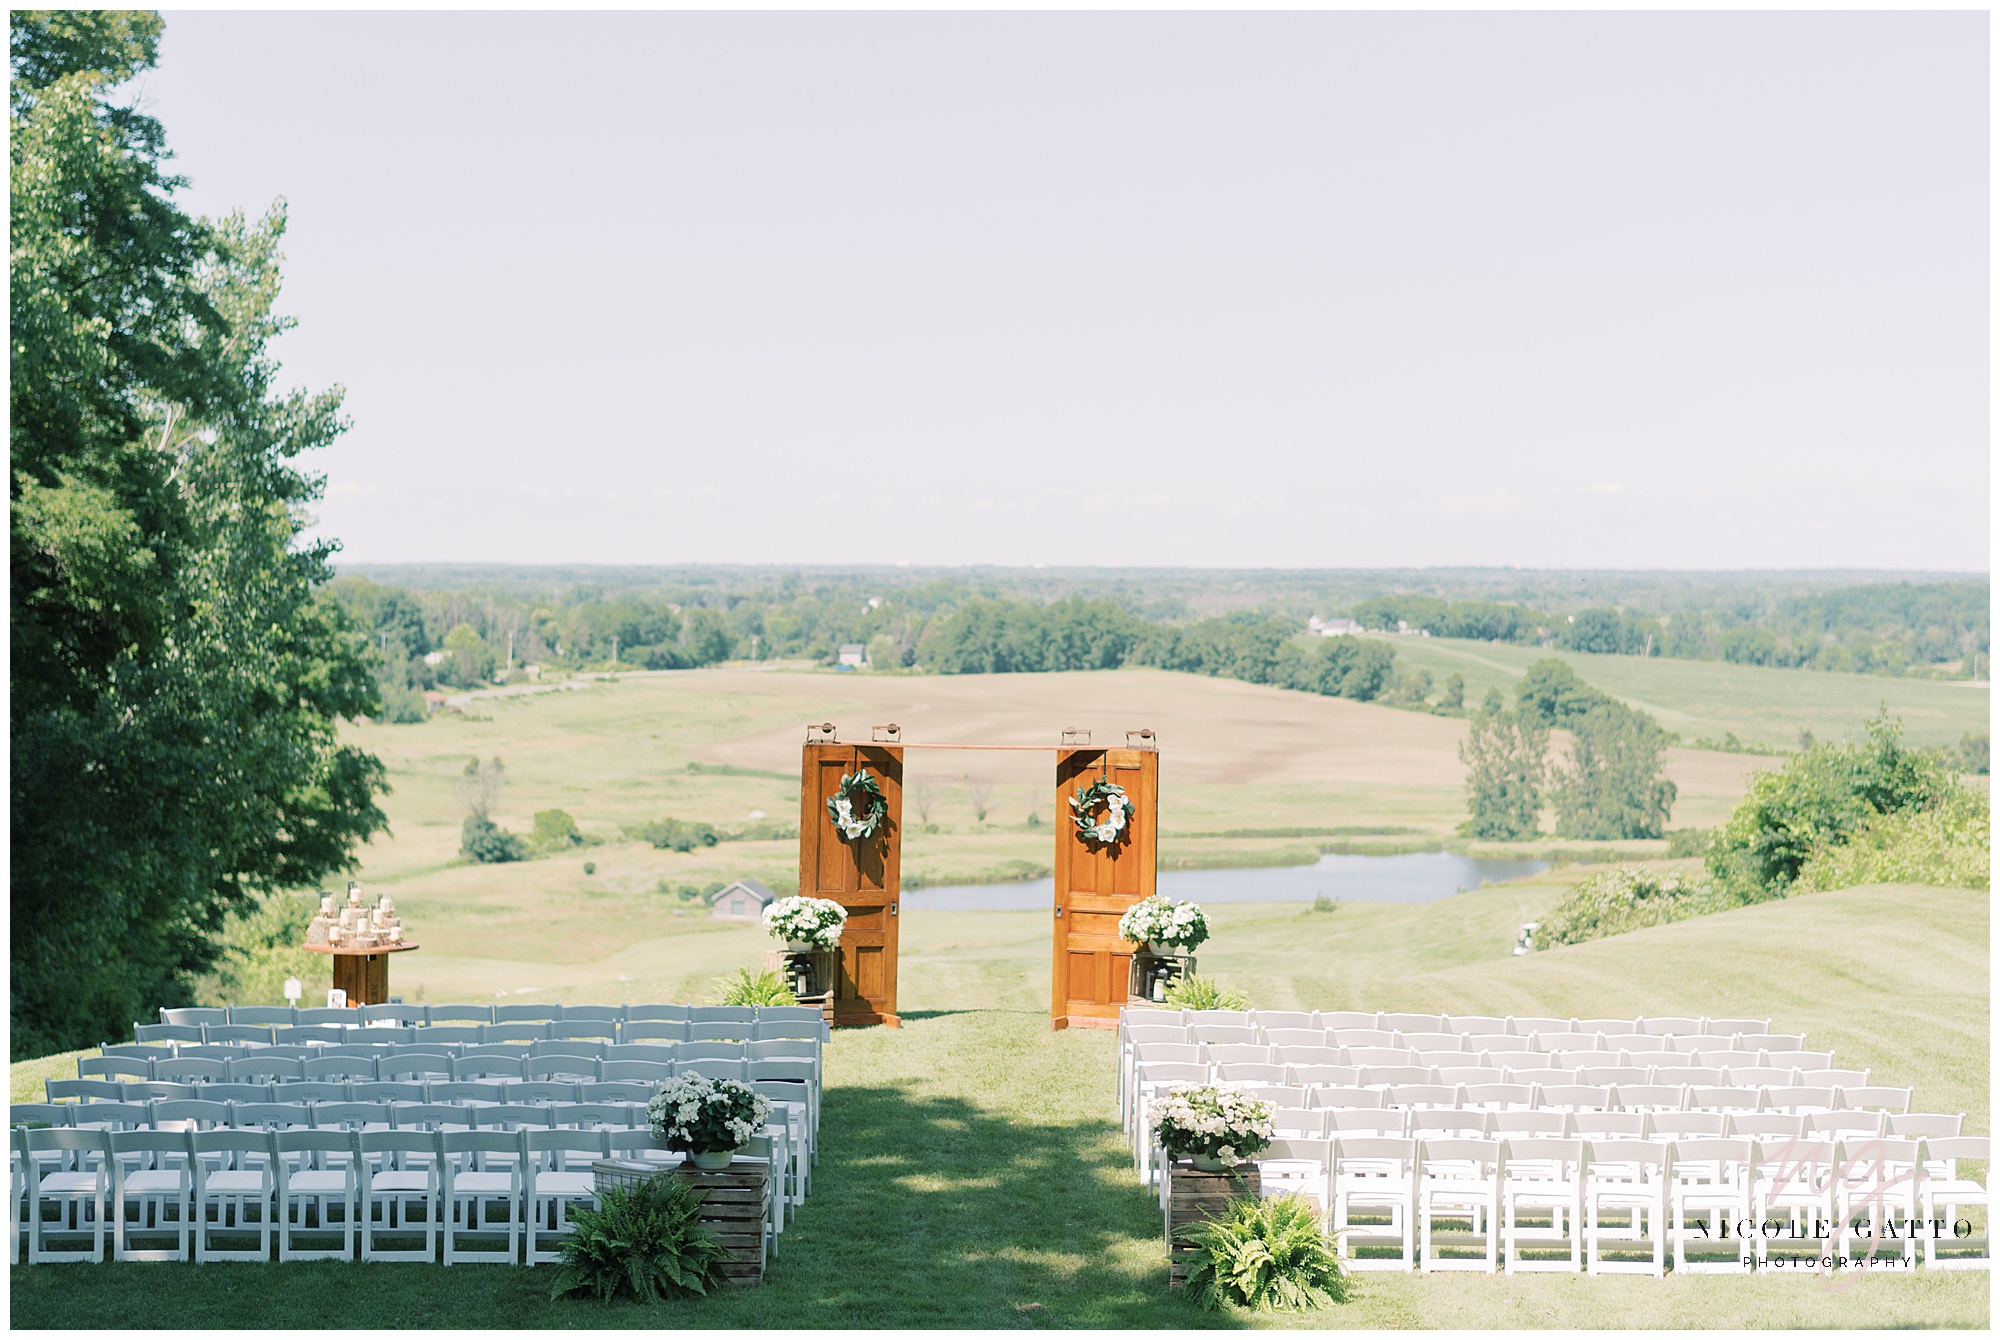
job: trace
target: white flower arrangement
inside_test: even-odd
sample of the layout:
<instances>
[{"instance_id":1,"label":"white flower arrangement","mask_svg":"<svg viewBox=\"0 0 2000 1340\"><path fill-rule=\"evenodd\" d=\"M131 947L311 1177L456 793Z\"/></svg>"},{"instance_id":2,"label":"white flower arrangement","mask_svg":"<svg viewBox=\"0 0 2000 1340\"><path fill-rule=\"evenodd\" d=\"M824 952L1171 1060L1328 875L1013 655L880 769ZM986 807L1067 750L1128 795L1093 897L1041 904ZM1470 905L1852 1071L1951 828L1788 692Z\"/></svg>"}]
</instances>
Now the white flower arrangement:
<instances>
[{"instance_id":1,"label":"white flower arrangement","mask_svg":"<svg viewBox=\"0 0 2000 1340\"><path fill-rule=\"evenodd\" d=\"M772 1108L769 1101L747 1085L737 1080L716 1080L695 1072L670 1079L647 1105L647 1115L655 1131L671 1149L702 1154L736 1150L762 1133Z\"/></svg>"},{"instance_id":2,"label":"white flower arrangement","mask_svg":"<svg viewBox=\"0 0 2000 1340\"><path fill-rule=\"evenodd\" d=\"M1119 936L1135 943L1154 943L1191 952L1210 937L1204 913L1197 904L1169 899L1156 895L1139 902L1125 912L1118 925Z\"/></svg>"},{"instance_id":3,"label":"white flower arrangement","mask_svg":"<svg viewBox=\"0 0 2000 1340\"><path fill-rule=\"evenodd\" d=\"M1203 1086L1172 1090L1156 1107L1152 1124L1154 1134L1171 1158L1194 1154L1214 1158L1227 1165L1247 1161L1268 1147L1273 1134L1271 1105L1234 1089Z\"/></svg>"},{"instance_id":4,"label":"white flower arrangement","mask_svg":"<svg viewBox=\"0 0 2000 1340\"><path fill-rule=\"evenodd\" d=\"M794 896L780 899L765 909L761 920L768 933L779 939L809 944L825 950L838 947L847 914L845 908L830 900Z\"/></svg>"}]
</instances>

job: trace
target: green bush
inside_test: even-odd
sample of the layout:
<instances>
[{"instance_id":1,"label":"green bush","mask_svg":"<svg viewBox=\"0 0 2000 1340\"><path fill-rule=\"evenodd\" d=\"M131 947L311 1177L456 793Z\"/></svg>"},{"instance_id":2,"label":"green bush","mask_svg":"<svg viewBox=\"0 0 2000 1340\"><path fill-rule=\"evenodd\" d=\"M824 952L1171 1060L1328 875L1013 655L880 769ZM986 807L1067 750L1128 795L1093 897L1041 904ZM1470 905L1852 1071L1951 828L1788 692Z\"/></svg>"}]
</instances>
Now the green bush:
<instances>
[{"instance_id":1,"label":"green bush","mask_svg":"<svg viewBox=\"0 0 2000 1340\"><path fill-rule=\"evenodd\" d=\"M1667 857L1671 859L1705 856L1714 841L1715 831L1711 829L1685 828L1668 831L1665 835L1668 842Z\"/></svg>"},{"instance_id":2,"label":"green bush","mask_svg":"<svg viewBox=\"0 0 2000 1340\"><path fill-rule=\"evenodd\" d=\"M800 1003L784 980L775 970L754 971L748 968L739 968L734 977L721 978L720 1004L739 1006L786 1006Z\"/></svg>"},{"instance_id":3,"label":"green bush","mask_svg":"<svg viewBox=\"0 0 2000 1340\"><path fill-rule=\"evenodd\" d=\"M1348 1280L1332 1243L1321 1233L1318 1208L1304 1196L1288 1195L1266 1199L1243 1197L1232 1199L1221 1215L1181 1230L1180 1239L1201 1249L1185 1283L1190 1300L1212 1311L1228 1304L1259 1310L1321 1308L1347 1300Z\"/></svg>"},{"instance_id":4,"label":"green bush","mask_svg":"<svg viewBox=\"0 0 2000 1340\"><path fill-rule=\"evenodd\" d=\"M562 1259L556 1268L551 1299L585 1291L608 1303L622 1292L648 1305L669 1298L705 1295L717 1279L717 1265L726 1252L713 1233L698 1222L701 1194L677 1176L659 1176L634 1189L614 1187L605 1191L600 1209L580 1207L572 1212L572 1234L562 1243Z\"/></svg>"},{"instance_id":5,"label":"green bush","mask_svg":"<svg viewBox=\"0 0 2000 1340\"><path fill-rule=\"evenodd\" d=\"M428 721L430 714L429 707L421 692L407 684L386 684L381 688L382 708L377 720L391 724L414 724Z\"/></svg>"},{"instance_id":6,"label":"green bush","mask_svg":"<svg viewBox=\"0 0 2000 1340\"><path fill-rule=\"evenodd\" d=\"M626 836L647 842L656 848L688 852L698 846L711 847L716 845L722 838L715 828L707 823L686 821L669 818L625 829Z\"/></svg>"},{"instance_id":7,"label":"green bush","mask_svg":"<svg viewBox=\"0 0 2000 1340\"><path fill-rule=\"evenodd\" d=\"M561 850L584 845L585 840L572 816L560 808L535 812L529 843L538 851Z\"/></svg>"},{"instance_id":8,"label":"green bush","mask_svg":"<svg viewBox=\"0 0 2000 1340\"><path fill-rule=\"evenodd\" d=\"M1176 1008L1200 1010L1242 1010L1248 1008L1248 998L1241 990L1221 986L1213 979L1188 974L1174 982L1165 993L1165 1003Z\"/></svg>"},{"instance_id":9,"label":"green bush","mask_svg":"<svg viewBox=\"0 0 2000 1340\"><path fill-rule=\"evenodd\" d=\"M505 863L525 860L529 854L527 844L518 836L507 832L482 815L473 813L466 818L462 827L461 855L475 863Z\"/></svg>"},{"instance_id":10,"label":"green bush","mask_svg":"<svg viewBox=\"0 0 2000 1340\"><path fill-rule=\"evenodd\" d=\"M1818 742L1777 769L1756 774L1746 798L1736 809L1708 852L1708 865L1715 878L1745 901L1782 896L1814 853L1841 844L1878 816L1929 810L1960 789L1954 765L1942 750L1910 749L1901 744L1901 725L1884 714L1867 724L1868 742L1853 745Z\"/></svg>"},{"instance_id":11,"label":"green bush","mask_svg":"<svg viewBox=\"0 0 2000 1340\"><path fill-rule=\"evenodd\" d=\"M1960 789L1931 809L1873 817L1845 843L1829 844L1815 851L1803 865L1790 891L1795 894L1882 883L1911 883L1942 887L1987 890L1990 886L1990 804L1984 795Z\"/></svg>"},{"instance_id":12,"label":"green bush","mask_svg":"<svg viewBox=\"0 0 2000 1340\"><path fill-rule=\"evenodd\" d=\"M1538 924L1533 941L1535 950L1582 942L1738 906L1741 901L1722 892L1706 879L1691 879L1680 873L1630 865L1599 873L1578 883Z\"/></svg>"},{"instance_id":13,"label":"green bush","mask_svg":"<svg viewBox=\"0 0 2000 1340\"><path fill-rule=\"evenodd\" d=\"M214 968L193 982L192 1003L199 1005L284 1005L283 984L287 977L297 977L302 983L307 1001L322 999L332 984L330 956L303 949L309 924L317 909L318 894L266 893L224 919L217 939L223 951Z\"/></svg>"}]
</instances>

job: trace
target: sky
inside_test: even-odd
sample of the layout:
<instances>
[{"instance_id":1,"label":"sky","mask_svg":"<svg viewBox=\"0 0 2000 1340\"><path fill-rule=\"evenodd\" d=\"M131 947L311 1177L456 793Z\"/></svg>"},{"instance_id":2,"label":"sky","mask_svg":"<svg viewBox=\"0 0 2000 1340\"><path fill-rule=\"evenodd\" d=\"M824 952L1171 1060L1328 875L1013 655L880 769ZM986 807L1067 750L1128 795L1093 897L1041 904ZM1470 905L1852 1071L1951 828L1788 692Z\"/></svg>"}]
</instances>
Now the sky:
<instances>
[{"instance_id":1,"label":"sky","mask_svg":"<svg viewBox=\"0 0 2000 1340\"><path fill-rule=\"evenodd\" d=\"M1988 44L1985 14L1151 14L167 13L160 65L133 85L175 148L185 207L208 215L287 202L284 383L345 386L352 430L314 463L328 477L319 523L353 562L848 563L1359 567L1449 565L1636 568L1845 567L1986 571L1989 551Z\"/></svg>"}]
</instances>

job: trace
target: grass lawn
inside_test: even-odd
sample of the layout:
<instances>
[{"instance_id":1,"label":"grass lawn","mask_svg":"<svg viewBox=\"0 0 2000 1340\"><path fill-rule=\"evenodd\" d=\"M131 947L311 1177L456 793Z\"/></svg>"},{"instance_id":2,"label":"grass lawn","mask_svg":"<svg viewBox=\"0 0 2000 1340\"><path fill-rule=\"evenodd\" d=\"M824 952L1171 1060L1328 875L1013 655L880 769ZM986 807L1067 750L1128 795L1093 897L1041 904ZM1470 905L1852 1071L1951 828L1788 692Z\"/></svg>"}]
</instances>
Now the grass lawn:
<instances>
[{"instance_id":1,"label":"grass lawn","mask_svg":"<svg viewBox=\"0 0 2000 1340\"><path fill-rule=\"evenodd\" d=\"M1168 1293L1156 1201L1136 1183L1114 1112L1112 1035L1046 1028L1048 925L1043 913L914 911L904 920L901 988L905 1028L838 1033L828 1053L822 1153L812 1198L789 1231L763 1288L651 1309L547 1300L543 1269L348 1264L47 1267L12 1270L11 1323L22 1327L312 1327L1102 1327L1243 1326L1643 1328L1986 1326L1991 1286L1983 1273L1866 1278L1837 1290L1807 1276L1607 1278L1360 1275L1350 1304L1307 1317L1204 1316ZM1247 987L1258 1004L1528 1013L1765 1014L1890 1083L1915 1084L1920 1109L1966 1112L1968 1132L1990 1131L1988 895L1895 886L1844 891L1755 907L1518 959L1508 956L1514 926L1560 896L1557 880L1492 887L1422 906L1352 905L1328 915L1293 905L1219 905L1203 968ZM682 936L689 963L712 972L759 946L744 927ZM646 999L636 983L596 982L568 999ZM16 1096L33 1065L14 1066Z\"/></svg>"}]
</instances>

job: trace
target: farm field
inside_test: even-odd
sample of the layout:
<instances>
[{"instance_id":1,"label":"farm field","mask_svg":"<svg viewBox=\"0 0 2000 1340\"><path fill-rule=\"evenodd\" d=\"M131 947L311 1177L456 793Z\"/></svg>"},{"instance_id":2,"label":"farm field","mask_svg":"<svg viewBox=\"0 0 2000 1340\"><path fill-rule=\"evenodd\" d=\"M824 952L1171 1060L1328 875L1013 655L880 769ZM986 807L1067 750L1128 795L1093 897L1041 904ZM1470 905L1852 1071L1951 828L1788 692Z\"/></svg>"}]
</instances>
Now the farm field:
<instances>
[{"instance_id":1,"label":"farm field","mask_svg":"<svg viewBox=\"0 0 2000 1340\"><path fill-rule=\"evenodd\" d=\"M655 1308L548 1302L546 1271L381 1265L35 1267L11 1271L14 1327L98 1327L108 1315L131 1327L741 1327L967 1326L1016 1328L1301 1325L1349 1327L1654 1328L1986 1326L1991 1282L1984 1273L1867 1278L1838 1291L1807 1277L1357 1276L1354 1300L1330 1313L1257 1318L1198 1314L1166 1291L1158 1206L1133 1175L1113 1104L1113 1036L1047 1029L1048 922L1038 913L912 911L903 930L902 1029L839 1032L828 1049L823 1151L813 1190L761 1289ZM1507 953L1513 925L1559 896L1561 881L1542 878L1415 906L1349 906L1331 915L1282 904L1218 906L1202 965L1268 1006L1358 1007L1491 1013L1755 1013L1875 1071L1876 1082L1914 1084L1920 1109L1965 1112L1967 1132L1990 1132L1988 895L1891 885L1770 903L1517 959ZM761 942L750 927L703 931L717 956L751 959ZM13 1067L16 1100L38 1085L35 1062ZM576 985L566 998L617 1001L622 991Z\"/></svg>"},{"instance_id":2,"label":"farm field","mask_svg":"<svg viewBox=\"0 0 2000 1340\"><path fill-rule=\"evenodd\" d=\"M677 912L697 914L672 891L750 876L782 889L795 884L795 840L744 841L679 854L622 838L622 826L668 816L720 824L796 822L798 750L806 720L835 720L849 740L893 719L911 741L1048 744L1063 726L1089 726L1101 742L1143 724L1163 738L1161 862L1165 868L1305 863L1336 841L1363 849L1434 845L1449 838L1463 815L1462 721L1219 679L1150 671L943 677L729 669L630 676L544 692L473 697L466 711L414 726L354 725L347 738L383 757L394 792L383 800L393 831L362 850L362 879L393 896L423 934L424 951L398 964L397 984L430 975L437 958L539 961L598 958L661 932ZM903 869L908 886L1028 877L1047 870L1053 838L1048 754L910 751ZM472 756L502 758L509 781L493 817L512 832L528 832L535 810L563 807L599 845L549 859L493 867L456 864L463 810L453 786ZM1674 824L1709 827L1727 816L1759 758L1676 748L1668 770L1681 789ZM992 791L986 823L977 821L969 793L982 780ZM1633 855L1659 854L1658 841L1618 844ZM1522 855L1521 846L1470 844L1473 851Z\"/></svg>"},{"instance_id":3,"label":"farm field","mask_svg":"<svg viewBox=\"0 0 2000 1340\"><path fill-rule=\"evenodd\" d=\"M1987 732L1990 688L1985 681L1944 681L1794 670L1703 661L1578 653L1469 640L1399 636L1380 638L1394 646L1400 663L1429 670L1440 685L1451 672L1465 675L1467 703L1478 703L1491 687L1508 694L1529 663L1552 655L1568 662L1585 681L1652 715L1685 740L1720 739L1732 731L1746 744L1794 750L1801 728L1823 739L1863 739L1862 723L1884 705L1904 722L1907 741L1914 744L1955 746L1964 734Z\"/></svg>"}]
</instances>

